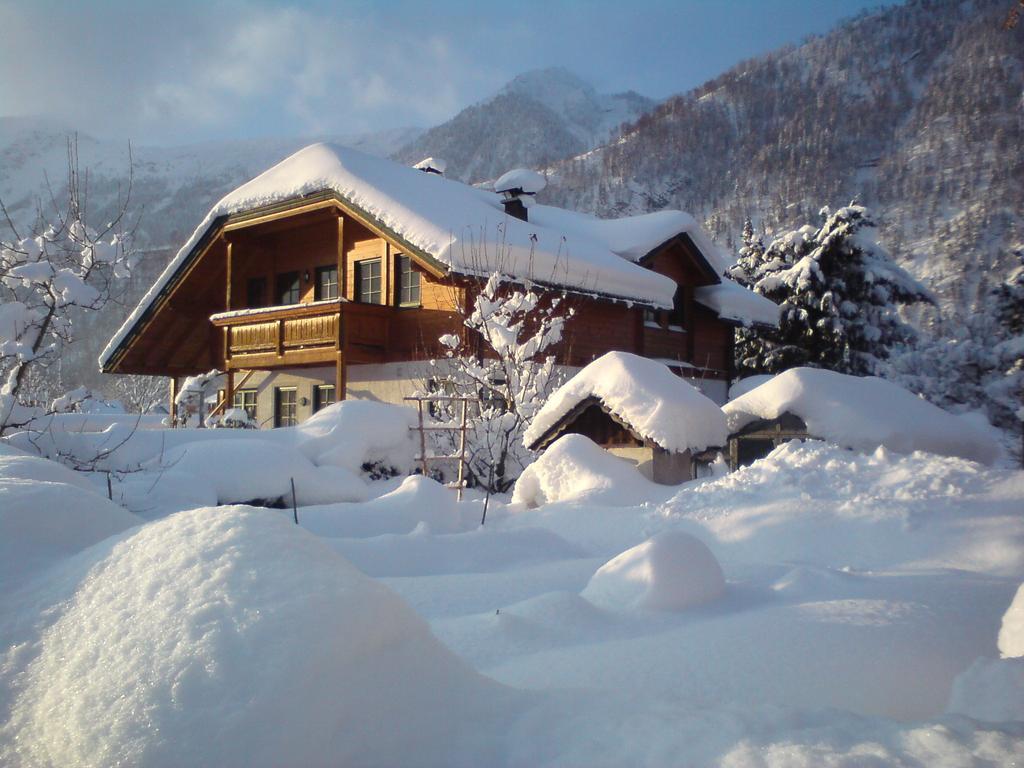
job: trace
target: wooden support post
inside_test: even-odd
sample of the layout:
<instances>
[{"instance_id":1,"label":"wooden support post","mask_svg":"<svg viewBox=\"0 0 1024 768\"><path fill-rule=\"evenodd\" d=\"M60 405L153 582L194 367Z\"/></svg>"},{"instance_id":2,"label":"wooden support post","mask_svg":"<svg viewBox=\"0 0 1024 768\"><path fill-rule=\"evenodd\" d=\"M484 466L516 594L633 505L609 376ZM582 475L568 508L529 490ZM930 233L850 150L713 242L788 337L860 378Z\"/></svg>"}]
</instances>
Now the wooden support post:
<instances>
[{"instance_id":1,"label":"wooden support post","mask_svg":"<svg viewBox=\"0 0 1024 768\"><path fill-rule=\"evenodd\" d=\"M169 396L169 415L172 429L175 425L176 427L177 409L176 398L178 393L177 380L176 376L170 377Z\"/></svg>"},{"instance_id":2,"label":"wooden support post","mask_svg":"<svg viewBox=\"0 0 1024 768\"><path fill-rule=\"evenodd\" d=\"M337 242L336 246L337 254L338 286L338 295L342 298L346 298L347 284L347 271L346 258L344 244L344 218L341 212L337 211Z\"/></svg>"},{"instance_id":3,"label":"wooden support post","mask_svg":"<svg viewBox=\"0 0 1024 768\"><path fill-rule=\"evenodd\" d=\"M381 302L385 307L394 304L393 269L393 262L391 244L385 240L385 246L382 275L382 295Z\"/></svg>"},{"instance_id":4,"label":"wooden support post","mask_svg":"<svg viewBox=\"0 0 1024 768\"><path fill-rule=\"evenodd\" d=\"M418 416L420 439L420 456L423 476L428 478L428 463L426 453L426 445L423 412L423 399L417 399L418 409Z\"/></svg>"},{"instance_id":5,"label":"wooden support post","mask_svg":"<svg viewBox=\"0 0 1024 768\"><path fill-rule=\"evenodd\" d=\"M222 413L233 407L234 395L235 388L234 383L234 379L235 373L233 369L228 369L225 374L225 398Z\"/></svg>"},{"instance_id":6,"label":"wooden support post","mask_svg":"<svg viewBox=\"0 0 1024 768\"><path fill-rule=\"evenodd\" d=\"M225 237L226 249L226 284L225 307L225 311L232 311L232 306L233 259L233 246L231 240Z\"/></svg>"},{"instance_id":7,"label":"wooden support post","mask_svg":"<svg viewBox=\"0 0 1024 768\"><path fill-rule=\"evenodd\" d=\"M460 438L457 497L458 502L462 500L465 475L466 432L467 424L467 416L468 400L462 399L462 406L460 432Z\"/></svg>"}]
</instances>

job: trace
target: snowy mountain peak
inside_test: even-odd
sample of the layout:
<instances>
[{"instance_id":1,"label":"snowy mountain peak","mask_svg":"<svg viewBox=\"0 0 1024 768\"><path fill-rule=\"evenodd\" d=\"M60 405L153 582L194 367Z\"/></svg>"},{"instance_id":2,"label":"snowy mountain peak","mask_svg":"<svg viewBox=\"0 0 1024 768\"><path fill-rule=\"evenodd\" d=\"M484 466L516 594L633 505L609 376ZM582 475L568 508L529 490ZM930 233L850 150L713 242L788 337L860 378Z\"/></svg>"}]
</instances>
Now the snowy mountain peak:
<instances>
[{"instance_id":1,"label":"snowy mountain peak","mask_svg":"<svg viewBox=\"0 0 1024 768\"><path fill-rule=\"evenodd\" d=\"M656 102L632 91L621 94L601 94L591 85L567 69L554 67L529 71L514 78L490 99L467 108L447 122L430 130L416 141L402 148L394 157L404 162L412 162L426 155L441 155L450 160L449 176L470 182L492 179L510 167L521 166L533 167L588 150L607 141L620 124L636 118L653 107Z\"/></svg>"}]
</instances>

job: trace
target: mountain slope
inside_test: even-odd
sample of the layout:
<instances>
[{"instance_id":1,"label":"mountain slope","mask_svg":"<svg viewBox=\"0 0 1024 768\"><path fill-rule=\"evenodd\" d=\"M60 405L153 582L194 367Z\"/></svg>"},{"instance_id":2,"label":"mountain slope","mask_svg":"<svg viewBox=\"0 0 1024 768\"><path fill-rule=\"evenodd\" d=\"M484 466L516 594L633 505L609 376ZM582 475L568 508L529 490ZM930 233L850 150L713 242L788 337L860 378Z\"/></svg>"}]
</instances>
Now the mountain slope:
<instances>
[{"instance_id":1,"label":"mountain slope","mask_svg":"<svg viewBox=\"0 0 1024 768\"><path fill-rule=\"evenodd\" d=\"M394 154L398 161L412 163L428 156L443 157L448 163L448 175L470 183L493 178L515 166L539 166L585 151L607 140L622 122L634 119L652 107L655 102L634 92L612 95L599 94L593 87L564 69L554 68L532 71L516 77L493 98L467 108L447 122L429 130Z\"/></svg>"},{"instance_id":2,"label":"mountain slope","mask_svg":"<svg viewBox=\"0 0 1024 768\"><path fill-rule=\"evenodd\" d=\"M1011 32L1001 28L1007 5L1001 0L913 0L907 4L856 18L825 36L743 63L690 93L673 97L622 130L625 136L614 144L554 165L556 180L544 194L548 201L609 215L677 207L706 218L718 238L732 244L748 216L769 231L815 221L821 205L839 206L855 198L879 210L885 241L904 264L936 290L950 314L970 313L990 283L1005 276L1012 265L1011 246L1024 240L1020 213L1024 208L1024 102L1024 24Z\"/></svg>"}]
</instances>

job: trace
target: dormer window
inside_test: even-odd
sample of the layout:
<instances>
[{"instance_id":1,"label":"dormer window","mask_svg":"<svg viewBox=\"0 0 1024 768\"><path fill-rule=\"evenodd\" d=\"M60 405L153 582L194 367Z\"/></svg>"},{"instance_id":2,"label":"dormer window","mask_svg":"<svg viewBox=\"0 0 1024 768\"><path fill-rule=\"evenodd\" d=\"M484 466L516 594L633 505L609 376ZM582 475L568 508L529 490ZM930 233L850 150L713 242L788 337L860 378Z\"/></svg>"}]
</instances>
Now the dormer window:
<instances>
[{"instance_id":1,"label":"dormer window","mask_svg":"<svg viewBox=\"0 0 1024 768\"><path fill-rule=\"evenodd\" d=\"M413 265L412 259L408 256L400 254L397 258L398 302L400 306L419 306L421 301L420 288L420 274Z\"/></svg>"},{"instance_id":2,"label":"dormer window","mask_svg":"<svg viewBox=\"0 0 1024 768\"><path fill-rule=\"evenodd\" d=\"M364 303L371 303L378 304L382 303L381 270L381 258L369 259L356 262L355 284L356 294L356 301Z\"/></svg>"}]
</instances>

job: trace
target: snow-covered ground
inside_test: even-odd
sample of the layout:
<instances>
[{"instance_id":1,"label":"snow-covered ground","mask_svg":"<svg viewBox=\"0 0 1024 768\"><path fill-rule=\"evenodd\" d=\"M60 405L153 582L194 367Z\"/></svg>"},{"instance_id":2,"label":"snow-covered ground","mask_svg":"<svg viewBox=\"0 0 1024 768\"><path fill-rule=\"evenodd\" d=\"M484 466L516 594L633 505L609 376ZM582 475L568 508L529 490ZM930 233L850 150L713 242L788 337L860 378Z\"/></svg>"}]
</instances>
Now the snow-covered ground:
<instances>
[{"instance_id":1,"label":"snow-covered ground","mask_svg":"<svg viewBox=\"0 0 1024 768\"><path fill-rule=\"evenodd\" d=\"M737 472L676 487L655 486L621 462L612 466L574 450L581 486L548 470L537 508L493 497L482 527L483 499L471 493L460 504L453 492L422 476L369 480L359 468L369 455L393 453L406 425L347 403L303 428L255 434L225 430L145 430L119 448L124 464L159 460L111 487L145 497L143 484L161 477L175 489L136 516L106 498L106 483L0 445L0 765L437 765L1010 766L1024 760L1024 609L1024 501L1024 473L930 454L860 453L817 442L783 445L767 458ZM291 509L212 505L277 492L286 473L330 473L333 466L342 480L317 485L327 499L359 491L350 501L299 505L297 526ZM260 460L249 481L220 482L212 464L218 455L232 467ZM376 443L342 438L339 426L371 423Z\"/></svg>"}]
</instances>

